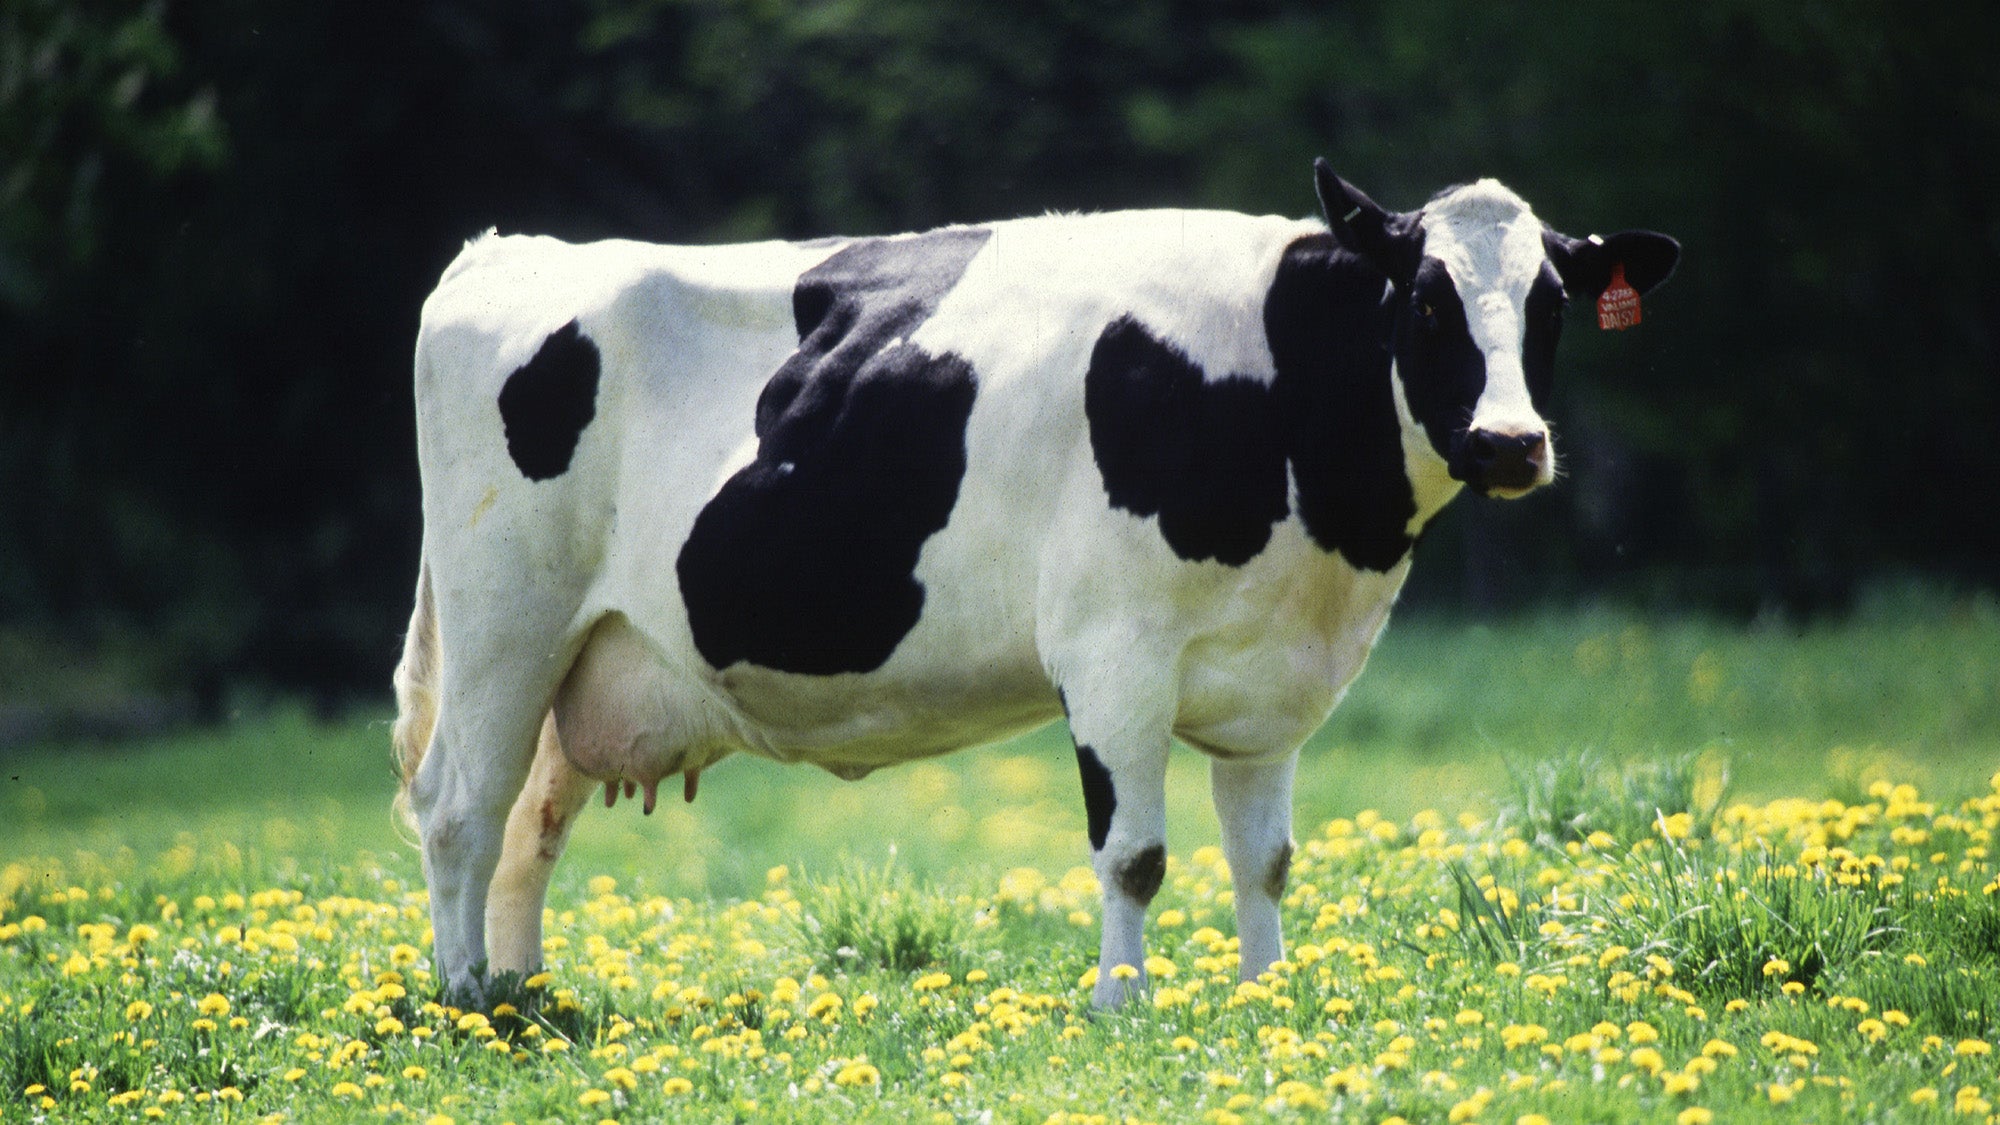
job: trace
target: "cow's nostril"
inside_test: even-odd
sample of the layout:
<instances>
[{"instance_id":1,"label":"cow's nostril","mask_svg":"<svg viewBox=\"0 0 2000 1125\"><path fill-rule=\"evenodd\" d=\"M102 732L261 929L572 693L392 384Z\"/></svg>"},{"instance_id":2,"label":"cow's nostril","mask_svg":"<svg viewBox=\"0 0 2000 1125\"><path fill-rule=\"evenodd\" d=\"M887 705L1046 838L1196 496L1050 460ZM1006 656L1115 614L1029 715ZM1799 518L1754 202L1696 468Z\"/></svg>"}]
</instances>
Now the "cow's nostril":
<instances>
[{"instance_id":1,"label":"cow's nostril","mask_svg":"<svg viewBox=\"0 0 2000 1125\"><path fill-rule=\"evenodd\" d=\"M1468 438L1469 451L1476 461L1482 465L1491 463L1498 454L1498 449L1492 435L1485 431L1473 431Z\"/></svg>"}]
</instances>

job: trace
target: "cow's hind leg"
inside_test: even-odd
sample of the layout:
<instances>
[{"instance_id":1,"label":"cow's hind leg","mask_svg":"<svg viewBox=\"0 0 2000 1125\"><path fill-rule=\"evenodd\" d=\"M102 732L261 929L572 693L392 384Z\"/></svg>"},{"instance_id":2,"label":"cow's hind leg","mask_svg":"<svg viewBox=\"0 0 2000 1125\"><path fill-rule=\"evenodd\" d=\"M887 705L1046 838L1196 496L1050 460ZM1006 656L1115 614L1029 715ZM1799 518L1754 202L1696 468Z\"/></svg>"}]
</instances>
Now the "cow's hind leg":
<instances>
[{"instance_id":1,"label":"cow's hind leg","mask_svg":"<svg viewBox=\"0 0 2000 1125\"><path fill-rule=\"evenodd\" d=\"M500 858L507 820L528 774L552 689L544 681L543 669L485 668L481 677L446 653L442 706L430 744L410 786L410 802L420 834L433 923L434 958L446 993L473 1004L484 1002L479 976L486 966L485 918L489 886ZM548 651L540 644L526 651Z\"/></svg>"},{"instance_id":2,"label":"cow's hind leg","mask_svg":"<svg viewBox=\"0 0 2000 1125\"><path fill-rule=\"evenodd\" d=\"M1285 955L1278 907L1283 895L1293 850L1291 835L1293 779L1297 760L1296 751L1257 759L1214 759L1211 769L1213 797L1221 827L1224 853L1231 871L1241 957L1240 972L1243 980L1253 980Z\"/></svg>"},{"instance_id":3,"label":"cow's hind leg","mask_svg":"<svg viewBox=\"0 0 2000 1125\"><path fill-rule=\"evenodd\" d=\"M1171 736L1166 723L1136 724L1125 717L1076 706L1070 716L1085 803L1093 866L1102 888L1103 914L1098 979L1093 991L1093 1006L1114 1007L1145 990L1143 930L1147 911L1163 880L1166 866L1165 825L1165 780Z\"/></svg>"},{"instance_id":4,"label":"cow's hind leg","mask_svg":"<svg viewBox=\"0 0 2000 1125\"><path fill-rule=\"evenodd\" d=\"M572 768L561 747L552 713L543 720L533 766L507 820L501 856L490 884L485 910L489 971L530 975L541 968L543 910L550 876L563 851L576 816L596 783Z\"/></svg>"}]
</instances>

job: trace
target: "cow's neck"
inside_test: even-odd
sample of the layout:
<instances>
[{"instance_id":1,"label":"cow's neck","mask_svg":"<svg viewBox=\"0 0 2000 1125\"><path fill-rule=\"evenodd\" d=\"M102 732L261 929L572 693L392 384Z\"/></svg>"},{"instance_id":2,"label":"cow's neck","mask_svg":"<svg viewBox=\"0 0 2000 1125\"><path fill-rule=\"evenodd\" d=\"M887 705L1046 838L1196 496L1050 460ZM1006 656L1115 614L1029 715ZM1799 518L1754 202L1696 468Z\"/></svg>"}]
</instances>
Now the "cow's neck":
<instances>
[{"instance_id":1,"label":"cow's neck","mask_svg":"<svg viewBox=\"0 0 2000 1125\"><path fill-rule=\"evenodd\" d=\"M1427 430L1411 410L1400 373L1392 361L1389 374L1399 423L1405 476L1411 487L1415 511L1411 518L1408 532L1412 538L1418 537L1425 526L1463 489L1463 483L1450 475L1448 463L1438 455Z\"/></svg>"},{"instance_id":2,"label":"cow's neck","mask_svg":"<svg viewBox=\"0 0 2000 1125\"><path fill-rule=\"evenodd\" d=\"M1458 491L1412 417L1392 371L1394 313L1385 276L1338 246L1330 234L1314 234L1291 243L1283 255L1265 305L1265 328L1277 374L1272 385L1280 408L1300 516L1312 541L1361 569L1386 572L1404 559L1426 522Z\"/></svg>"}]
</instances>

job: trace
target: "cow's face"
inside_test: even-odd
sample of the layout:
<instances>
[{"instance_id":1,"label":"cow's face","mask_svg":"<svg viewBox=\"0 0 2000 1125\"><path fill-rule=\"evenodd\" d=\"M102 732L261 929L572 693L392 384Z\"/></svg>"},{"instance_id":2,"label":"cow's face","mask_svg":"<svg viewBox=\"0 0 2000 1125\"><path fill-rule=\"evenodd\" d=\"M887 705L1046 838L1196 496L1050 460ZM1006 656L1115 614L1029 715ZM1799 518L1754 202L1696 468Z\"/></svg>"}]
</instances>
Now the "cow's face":
<instances>
[{"instance_id":1,"label":"cow's face","mask_svg":"<svg viewBox=\"0 0 2000 1125\"><path fill-rule=\"evenodd\" d=\"M1524 201L1493 179L1447 190L1416 213L1389 214L1320 163L1316 165L1319 194L1330 226L1342 245L1386 274L1394 318L1394 376L1407 423L1419 429L1451 477L1487 495L1519 497L1555 479L1557 460L1547 410L1564 307L1574 297L1588 309L1610 283L1615 265L1623 268L1627 283L1643 294L1664 281L1678 259L1678 245L1668 236L1628 231L1605 239L1573 240L1546 228Z\"/></svg>"}]
</instances>

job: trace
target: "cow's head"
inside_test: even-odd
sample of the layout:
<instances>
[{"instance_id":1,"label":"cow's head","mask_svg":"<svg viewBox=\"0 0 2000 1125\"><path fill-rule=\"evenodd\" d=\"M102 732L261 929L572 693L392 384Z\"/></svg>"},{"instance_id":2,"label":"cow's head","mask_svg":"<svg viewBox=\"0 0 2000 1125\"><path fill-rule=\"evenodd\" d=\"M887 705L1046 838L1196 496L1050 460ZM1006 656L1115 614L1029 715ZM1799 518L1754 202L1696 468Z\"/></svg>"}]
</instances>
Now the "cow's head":
<instances>
[{"instance_id":1,"label":"cow's head","mask_svg":"<svg viewBox=\"0 0 2000 1125\"><path fill-rule=\"evenodd\" d=\"M1676 265L1680 247L1668 236L1639 230L1577 241L1546 227L1519 196L1492 179L1446 190L1417 212L1390 213L1337 176L1323 159L1315 164L1318 193L1332 232L1341 245L1387 276L1394 309L1394 370L1409 419L1420 426L1452 477L1485 494L1515 498L1553 480L1557 460L1545 415L1565 302L1577 299L1590 309L1621 266L1626 283L1643 295L1664 281Z\"/></svg>"}]
</instances>

